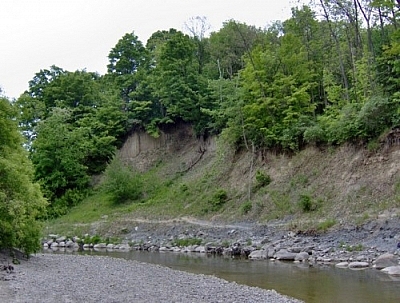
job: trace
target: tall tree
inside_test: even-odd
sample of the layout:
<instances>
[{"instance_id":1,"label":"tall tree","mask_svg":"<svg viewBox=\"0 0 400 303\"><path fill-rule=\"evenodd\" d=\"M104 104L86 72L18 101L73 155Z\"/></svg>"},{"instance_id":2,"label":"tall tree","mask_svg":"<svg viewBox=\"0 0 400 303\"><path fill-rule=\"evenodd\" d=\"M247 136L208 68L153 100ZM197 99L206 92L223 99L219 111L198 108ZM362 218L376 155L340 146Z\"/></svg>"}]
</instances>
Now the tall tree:
<instances>
[{"instance_id":1,"label":"tall tree","mask_svg":"<svg viewBox=\"0 0 400 303\"><path fill-rule=\"evenodd\" d=\"M46 201L43 197L38 184L33 182L33 172L32 165L28 158L26 151L22 146L22 136L18 133L15 112L8 100L2 97L0 100L0 248L20 248L28 255L33 252L37 252L40 248L40 244L39 240L41 228L40 224L36 219L45 214Z\"/></svg>"},{"instance_id":2,"label":"tall tree","mask_svg":"<svg viewBox=\"0 0 400 303\"><path fill-rule=\"evenodd\" d=\"M121 95L127 104L130 100L130 94L136 89L139 84L139 80L136 74L142 68L147 69L149 62L148 52L147 51L143 44L133 32L124 35L110 52L108 56L109 60L108 69L108 74L112 75L121 91Z\"/></svg>"}]
</instances>

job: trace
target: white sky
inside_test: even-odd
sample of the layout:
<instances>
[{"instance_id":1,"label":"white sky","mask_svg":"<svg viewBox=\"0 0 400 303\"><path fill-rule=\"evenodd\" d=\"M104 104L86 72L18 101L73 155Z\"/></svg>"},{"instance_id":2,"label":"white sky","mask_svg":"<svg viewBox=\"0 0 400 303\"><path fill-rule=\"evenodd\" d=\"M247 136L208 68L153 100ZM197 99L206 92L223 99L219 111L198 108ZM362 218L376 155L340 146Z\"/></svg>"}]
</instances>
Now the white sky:
<instances>
[{"instance_id":1,"label":"white sky","mask_svg":"<svg viewBox=\"0 0 400 303\"><path fill-rule=\"evenodd\" d=\"M275 20L283 20L289 18L291 14L290 8L294 6L295 0L135 0L0 0L0 86L7 97L16 98L28 88L28 83L40 69L47 69L53 64L66 70L73 71L86 68L87 70L104 74L108 63L107 57L110 51L124 34L133 31L144 44L151 35L158 30L167 30L172 27L182 31L185 22L196 16L205 16L212 27L212 31L219 31L223 22L232 19L263 28Z\"/></svg>"}]
</instances>

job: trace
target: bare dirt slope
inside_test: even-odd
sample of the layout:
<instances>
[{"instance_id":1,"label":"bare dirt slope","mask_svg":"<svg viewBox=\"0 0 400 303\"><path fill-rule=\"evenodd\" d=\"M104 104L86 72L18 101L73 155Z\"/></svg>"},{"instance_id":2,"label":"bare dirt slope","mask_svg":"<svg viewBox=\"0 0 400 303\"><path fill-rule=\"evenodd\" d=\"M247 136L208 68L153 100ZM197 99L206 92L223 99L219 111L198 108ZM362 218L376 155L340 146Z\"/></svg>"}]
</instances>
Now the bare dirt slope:
<instances>
[{"instance_id":1,"label":"bare dirt slope","mask_svg":"<svg viewBox=\"0 0 400 303\"><path fill-rule=\"evenodd\" d=\"M362 223L367 220L374 219L385 211L398 216L400 205L400 146L387 146L375 152L369 152L366 148L347 145L322 150L314 147L309 147L294 155L280 154L263 151L252 152L247 150L235 151L221 140L215 137L201 138L194 136L190 125L182 123L164 129L159 138L155 139L142 132L136 132L130 136L120 151L120 155L126 162L140 170L144 171L162 162L166 164L158 172L166 178L180 174L184 183L211 177L216 188L223 188L228 192L229 202L220 210L204 217L209 220L236 221L269 222L274 219L284 220L293 225L312 225L332 217L338 223ZM257 170L271 177L272 181L267 187L255 189L255 177ZM310 203L312 211L305 213L301 203L305 199ZM243 203L250 203L251 207L243 211Z\"/></svg>"}]
</instances>

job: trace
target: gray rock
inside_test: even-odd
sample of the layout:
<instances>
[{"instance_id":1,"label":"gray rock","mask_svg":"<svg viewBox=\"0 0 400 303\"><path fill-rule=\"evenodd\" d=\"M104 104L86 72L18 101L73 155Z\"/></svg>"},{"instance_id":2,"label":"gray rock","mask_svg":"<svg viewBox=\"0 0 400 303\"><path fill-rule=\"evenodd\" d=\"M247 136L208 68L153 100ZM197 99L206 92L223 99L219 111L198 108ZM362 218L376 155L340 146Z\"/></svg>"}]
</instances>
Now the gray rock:
<instances>
[{"instance_id":1,"label":"gray rock","mask_svg":"<svg viewBox=\"0 0 400 303\"><path fill-rule=\"evenodd\" d=\"M295 253L288 252L286 249L281 249L275 254L275 258L279 260L292 261L294 261L297 254Z\"/></svg>"},{"instance_id":2,"label":"gray rock","mask_svg":"<svg viewBox=\"0 0 400 303\"><path fill-rule=\"evenodd\" d=\"M159 248L160 253L161 252L165 252L172 251L172 249L168 247L163 246Z\"/></svg>"},{"instance_id":3,"label":"gray rock","mask_svg":"<svg viewBox=\"0 0 400 303\"><path fill-rule=\"evenodd\" d=\"M348 262L341 262L336 264L335 263L335 267L342 268L348 268L349 264Z\"/></svg>"},{"instance_id":4,"label":"gray rock","mask_svg":"<svg viewBox=\"0 0 400 303\"><path fill-rule=\"evenodd\" d=\"M385 253L377 258L373 263L374 264L373 267L377 269L382 269L388 267L395 266L399 265L398 260L398 258L394 255L389 253Z\"/></svg>"},{"instance_id":5,"label":"gray rock","mask_svg":"<svg viewBox=\"0 0 400 303\"><path fill-rule=\"evenodd\" d=\"M248 257L250 259L267 259L268 257L268 252L265 250L255 250L251 252Z\"/></svg>"},{"instance_id":6,"label":"gray rock","mask_svg":"<svg viewBox=\"0 0 400 303\"><path fill-rule=\"evenodd\" d=\"M103 249L107 247L106 243L97 243L99 244L95 244L93 248L98 249Z\"/></svg>"},{"instance_id":7,"label":"gray rock","mask_svg":"<svg viewBox=\"0 0 400 303\"><path fill-rule=\"evenodd\" d=\"M400 276L400 266L389 266L391 267L387 267L383 269L382 268L382 272L384 272L390 275L395 276Z\"/></svg>"},{"instance_id":8,"label":"gray rock","mask_svg":"<svg viewBox=\"0 0 400 303\"><path fill-rule=\"evenodd\" d=\"M206 250L205 246L198 246L195 248L195 252L201 253L205 253L206 251Z\"/></svg>"},{"instance_id":9,"label":"gray rock","mask_svg":"<svg viewBox=\"0 0 400 303\"><path fill-rule=\"evenodd\" d=\"M352 262L348 264L348 268L352 269L356 269L367 268L369 267L369 263L367 262Z\"/></svg>"},{"instance_id":10,"label":"gray rock","mask_svg":"<svg viewBox=\"0 0 400 303\"><path fill-rule=\"evenodd\" d=\"M130 248L129 244L120 244L119 247L120 250L130 250Z\"/></svg>"},{"instance_id":11,"label":"gray rock","mask_svg":"<svg viewBox=\"0 0 400 303\"><path fill-rule=\"evenodd\" d=\"M56 242L61 243L59 242L64 242L66 239L66 237L64 236L60 236L62 237L58 237L56 240Z\"/></svg>"},{"instance_id":12,"label":"gray rock","mask_svg":"<svg viewBox=\"0 0 400 303\"><path fill-rule=\"evenodd\" d=\"M302 248L300 247L290 247L292 248L288 248L288 252L296 253L300 253L302 250Z\"/></svg>"},{"instance_id":13,"label":"gray rock","mask_svg":"<svg viewBox=\"0 0 400 303\"><path fill-rule=\"evenodd\" d=\"M112 249L110 250L114 249L115 245L110 243L105 247L108 249Z\"/></svg>"},{"instance_id":14,"label":"gray rock","mask_svg":"<svg viewBox=\"0 0 400 303\"><path fill-rule=\"evenodd\" d=\"M295 257L295 261L300 261L305 262L303 261L308 261L309 257L309 254L306 252L300 252L298 253L297 253Z\"/></svg>"},{"instance_id":15,"label":"gray rock","mask_svg":"<svg viewBox=\"0 0 400 303\"><path fill-rule=\"evenodd\" d=\"M73 247L75 243L73 241L69 240L65 243L66 248L67 247Z\"/></svg>"}]
</instances>

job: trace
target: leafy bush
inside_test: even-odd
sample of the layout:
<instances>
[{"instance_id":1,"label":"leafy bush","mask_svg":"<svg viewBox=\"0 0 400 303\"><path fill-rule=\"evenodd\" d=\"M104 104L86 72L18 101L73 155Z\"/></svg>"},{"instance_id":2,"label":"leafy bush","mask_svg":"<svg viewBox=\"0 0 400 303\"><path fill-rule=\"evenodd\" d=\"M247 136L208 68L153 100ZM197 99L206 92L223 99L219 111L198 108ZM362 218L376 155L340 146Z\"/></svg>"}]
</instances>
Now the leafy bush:
<instances>
[{"instance_id":1,"label":"leafy bush","mask_svg":"<svg viewBox=\"0 0 400 303\"><path fill-rule=\"evenodd\" d=\"M122 163L118 158L114 158L110 164L107 168L105 172L105 178L102 185L105 191L110 194L112 202L117 203L123 203L127 201L134 201L140 199L142 195L142 189L143 185L139 174L134 172L132 169Z\"/></svg>"},{"instance_id":2,"label":"leafy bush","mask_svg":"<svg viewBox=\"0 0 400 303\"><path fill-rule=\"evenodd\" d=\"M394 111L393 110L396 106L396 102L384 97L374 96L376 97L369 98L361 108L356 118L356 124L358 127L358 135L363 139L374 138L380 135L381 132L385 130L388 126L392 126L391 124Z\"/></svg>"},{"instance_id":3,"label":"leafy bush","mask_svg":"<svg viewBox=\"0 0 400 303\"><path fill-rule=\"evenodd\" d=\"M304 133L304 139L306 141L304 142L317 144L322 143L327 141L326 134L324 130L321 126L321 125L316 124L318 125L314 125L307 128Z\"/></svg>"},{"instance_id":4,"label":"leafy bush","mask_svg":"<svg viewBox=\"0 0 400 303\"><path fill-rule=\"evenodd\" d=\"M213 195L209 202L211 204L213 211L218 210L224 205L227 200L228 196L226 191L223 189L218 189Z\"/></svg>"},{"instance_id":5,"label":"leafy bush","mask_svg":"<svg viewBox=\"0 0 400 303\"><path fill-rule=\"evenodd\" d=\"M250 212L252 209L252 205L251 201L248 201L244 203L241 206L241 212L242 214L246 214Z\"/></svg>"},{"instance_id":6,"label":"leafy bush","mask_svg":"<svg viewBox=\"0 0 400 303\"><path fill-rule=\"evenodd\" d=\"M310 212L316 210L317 206L309 195L305 194L301 194L298 201L298 204L300 208L303 212Z\"/></svg>"},{"instance_id":7,"label":"leafy bush","mask_svg":"<svg viewBox=\"0 0 400 303\"><path fill-rule=\"evenodd\" d=\"M264 171L257 170L255 178L256 178L257 186L259 187L263 187L269 185L272 181L271 177L263 172Z\"/></svg>"}]
</instances>

